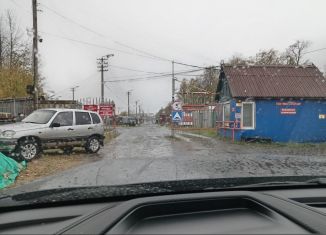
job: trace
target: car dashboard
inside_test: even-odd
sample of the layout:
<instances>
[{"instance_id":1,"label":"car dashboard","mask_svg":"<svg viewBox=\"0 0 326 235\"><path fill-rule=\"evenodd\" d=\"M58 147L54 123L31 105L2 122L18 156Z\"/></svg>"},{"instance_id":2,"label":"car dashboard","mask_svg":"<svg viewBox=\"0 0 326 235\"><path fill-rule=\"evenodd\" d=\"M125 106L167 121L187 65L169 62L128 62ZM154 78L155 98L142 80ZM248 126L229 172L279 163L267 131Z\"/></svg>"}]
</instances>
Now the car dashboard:
<instances>
[{"instance_id":1,"label":"car dashboard","mask_svg":"<svg viewBox=\"0 0 326 235\"><path fill-rule=\"evenodd\" d=\"M15 210L4 210L0 212L0 234L133 234L217 234L221 233L244 234L293 234L326 233L326 189L320 188L313 189L294 189L255 191L228 191L166 195L143 197L127 200L111 201L92 203L85 203L70 205L47 206L28 208L22 208Z\"/></svg>"}]
</instances>

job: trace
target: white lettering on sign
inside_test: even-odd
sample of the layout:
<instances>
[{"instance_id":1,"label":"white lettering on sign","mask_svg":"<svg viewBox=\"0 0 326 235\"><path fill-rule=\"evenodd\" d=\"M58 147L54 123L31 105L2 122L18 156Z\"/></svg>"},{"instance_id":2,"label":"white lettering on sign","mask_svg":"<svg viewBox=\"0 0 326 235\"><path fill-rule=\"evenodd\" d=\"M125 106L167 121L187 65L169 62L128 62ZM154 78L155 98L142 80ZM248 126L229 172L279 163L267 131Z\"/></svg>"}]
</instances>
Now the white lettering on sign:
<instances>
[{"instance_id":1,"label":"white lettering on sign","mask_svg":"<svg viewBox=\"0 0 326 235\"><path fill-rule=\"evenodd\" d=\"M299 106L302 104L299 102L294 102L291 101L287 102L276 102L276 105L279 106Z\"/></svg>"},{"instance_id":2,"label":"white lettering on sign","mask_svg":"<svg viewBox=\"0 0 326 235\"><path fill-rule=\"evenodd\" d=\"M281 108L281 114L286 115L291 115L296 114L296 109L294 108Z\"/></svg>"}]
</instances>

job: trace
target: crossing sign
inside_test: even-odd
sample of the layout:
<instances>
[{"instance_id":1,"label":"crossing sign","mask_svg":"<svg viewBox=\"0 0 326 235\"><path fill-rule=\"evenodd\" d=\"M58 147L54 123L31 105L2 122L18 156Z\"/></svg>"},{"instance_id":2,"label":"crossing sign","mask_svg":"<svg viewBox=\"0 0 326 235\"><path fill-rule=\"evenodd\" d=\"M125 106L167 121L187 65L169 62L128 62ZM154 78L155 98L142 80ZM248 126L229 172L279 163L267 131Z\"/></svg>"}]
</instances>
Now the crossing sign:
<instances>
[{"instance_id":1,"label":"crossing sign","mask_svg":"<svg viewBox=\"0 0 326 235\"><path fill-rule=\"evenodd\" d=\"M183 116L183 112L181 111L173 111L172 114L172 121L175 122L182 122Z\"/></svg>"}]
</instances>

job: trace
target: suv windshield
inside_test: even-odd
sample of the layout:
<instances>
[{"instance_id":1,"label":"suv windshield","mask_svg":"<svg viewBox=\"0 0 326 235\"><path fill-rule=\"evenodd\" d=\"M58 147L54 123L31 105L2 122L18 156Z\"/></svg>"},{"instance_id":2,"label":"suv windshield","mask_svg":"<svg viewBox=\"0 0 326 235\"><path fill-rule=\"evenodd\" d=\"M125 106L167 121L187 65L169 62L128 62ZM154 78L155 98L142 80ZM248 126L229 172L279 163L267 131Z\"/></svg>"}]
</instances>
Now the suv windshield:
<instances>
[{"instance_id":1,"label":"suv windshield","mask_svg":"<svg viewBox=\"0 0 326 235\"><path fill-rule=\"evenodd\" d=\"M48 123L49 121L53 116L56 112L57 111L51 110L37 110L32 113L24 119L21 121L27 123L44 124Z\"/></svg>"}]
</instances>

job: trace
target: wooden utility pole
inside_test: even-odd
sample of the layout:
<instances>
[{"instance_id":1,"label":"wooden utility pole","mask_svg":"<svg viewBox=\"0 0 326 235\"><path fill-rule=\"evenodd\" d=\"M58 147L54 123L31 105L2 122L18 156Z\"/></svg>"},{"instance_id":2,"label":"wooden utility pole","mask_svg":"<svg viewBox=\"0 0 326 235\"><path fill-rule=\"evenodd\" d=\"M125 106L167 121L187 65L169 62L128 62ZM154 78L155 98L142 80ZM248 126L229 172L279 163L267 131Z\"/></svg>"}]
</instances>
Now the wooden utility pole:
<instances>
[{"instance_id":1,"label":"wooden utility pole","mask_svg":"<svg viewBox=\"0 0 326 235\"><path fill-rule=\"evenodd\" d=\"M175 100L175 85L174 70L174 61L172 61L172 106ZM172 115L171 117L171 136L174 137L175 133L173 119Z\"/></svg>"},{"instance_id":2,"label":"wooden utility pole","mask_svg":"<svg viewBox=\"0 0 326 235\"><path fill-rule=\"evenodd\" d=\"M109 57L111 57L115 55L113 54L109 54L105 56L100 57L102 58L97 59L98 61L98 68L101 73L101 101L99 101L103 104L105 102L104 97L104 87L105 83L104 78L104 72L107 71L108 71L108 61Z\"/></svg>"},{"instance_id":3,"label":"wooden utility pole","mask_svg":"<svg viewBox=\"0 0 326 235\"><path fill-rule=\"evenodd\" d=\"M37 19L37 0L32 0L32 4L33 20L33 48L32 52L33 58L33 85L34 89L33 98L34 110L38 109L38 38Z\"/></svg>"},{"instance_id":4,"label":"wooden utility pole","mask_svg":"<svg viewBox=\"0 0 326 235\"><path fill-rule=\"evenodd\" d=\"M136 106L136 110L135 108L136 112L136 120L137 118L137 107L138 101L135 102Z\"/></svg>"},{"instance_id":5,"label":"wooden utility pole","mask_svg":"<svg viewBox=\"0 0 326 235\"><path fill-rule=\"evenodd\" d=\"M76 86L71 88L72 94L72 98L74 102L75 100L75 93L76 89L80 86ZM93 102L94 104L94 101Z\"/></svg>"},{"instance_id":6,"label":"wooden utility pole","mask_svg":"<svg viewBox=\"0 0 326 235\"><path fill-rule=\"evenodd\" d=\"M128 117L130 114L130 104L129 106L130 103L130 99L129 99L131 91L127 91L128 101Z\"/></svg>"}]
</instances>

